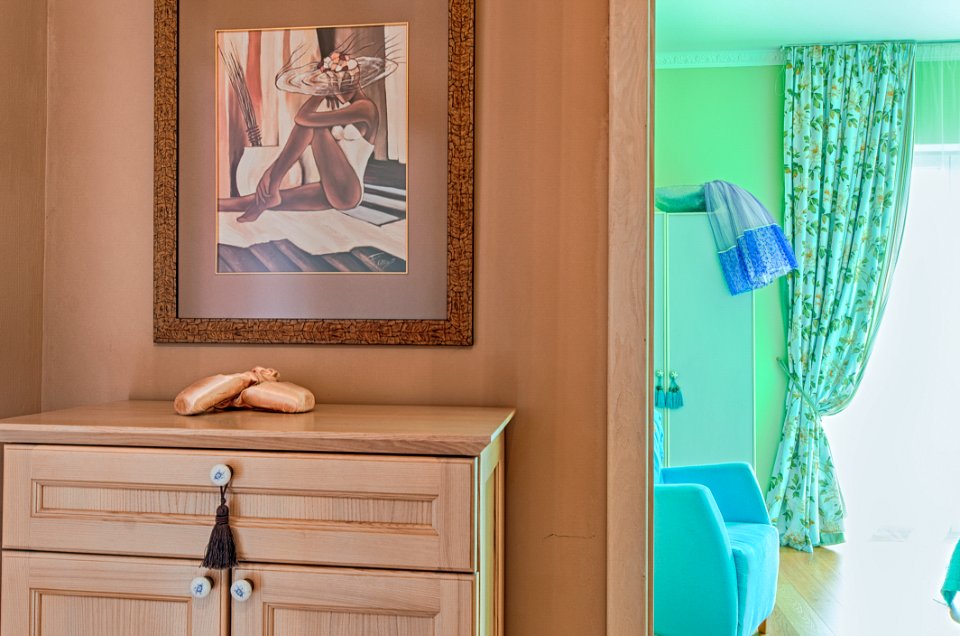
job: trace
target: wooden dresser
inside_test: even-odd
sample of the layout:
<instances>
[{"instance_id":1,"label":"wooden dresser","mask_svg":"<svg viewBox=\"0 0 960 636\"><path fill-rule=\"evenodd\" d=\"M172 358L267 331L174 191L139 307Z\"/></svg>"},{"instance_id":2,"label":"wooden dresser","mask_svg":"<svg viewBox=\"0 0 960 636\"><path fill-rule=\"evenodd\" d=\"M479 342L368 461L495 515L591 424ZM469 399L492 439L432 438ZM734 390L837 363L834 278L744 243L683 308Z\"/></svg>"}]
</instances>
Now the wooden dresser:
<instances>
[{"instance_id":1,"label":"wooden dresser","mask_svg":"<svg viewBox=\"0 0 960 636\"><path fill-rule=\"evenodd\" d=\"M171 402L123 402L44 413L0 421L0 441L3 445L2 589L0 593L0 636L458 636L503 634L504 430L514 411L506 408L319 406L311 414L293 415L233 411L189 418L174 415ZM241 565L230 573L203 570L199 565L213 525L220 492L211 482L211 467L226 464L232 473L226 496Z\"/></svg>"}]
</instances>

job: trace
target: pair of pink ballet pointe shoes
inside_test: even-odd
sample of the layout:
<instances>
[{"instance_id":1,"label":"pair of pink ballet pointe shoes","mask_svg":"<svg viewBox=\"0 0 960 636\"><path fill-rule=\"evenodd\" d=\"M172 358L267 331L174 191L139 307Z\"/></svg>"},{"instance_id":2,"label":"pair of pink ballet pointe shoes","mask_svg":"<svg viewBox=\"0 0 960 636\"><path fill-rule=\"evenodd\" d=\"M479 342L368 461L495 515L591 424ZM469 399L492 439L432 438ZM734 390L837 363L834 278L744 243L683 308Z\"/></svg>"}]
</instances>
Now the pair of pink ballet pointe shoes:
<instances>
[{"instance_id":1,"label":"pair of pink ballet pointe shoes","mask_svg":"<svg viewBox=\"0 0 960 636\"><path fill-rule=\"evenodd\" d=\"M309 390L292 383L279 381L279 373L274 369L255 367L251 371L233 374L220 374L200 379L182 390L174 400L174 410L181 415L196 415L212 410L219 410L235 408L257 409L288 413L300 413L312 410L315 405L315 397Z\"/></svg>"}]
</instances>

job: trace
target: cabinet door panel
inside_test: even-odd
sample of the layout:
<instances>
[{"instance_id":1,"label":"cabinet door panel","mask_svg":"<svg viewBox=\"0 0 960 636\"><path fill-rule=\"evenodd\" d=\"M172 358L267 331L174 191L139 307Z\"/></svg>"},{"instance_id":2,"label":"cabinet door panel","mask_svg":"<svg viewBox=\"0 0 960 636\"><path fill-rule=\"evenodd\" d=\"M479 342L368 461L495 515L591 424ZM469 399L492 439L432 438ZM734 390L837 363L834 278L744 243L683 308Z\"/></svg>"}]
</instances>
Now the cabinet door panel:
<instances>
[{"instance_id":1,"label":"cabinet door panel","mask_svg":"<svg viewBox=\"0 0 960 636\"><path fill-rule=\"evenodd\" d=\"M668 220L667 248L668 284L666 301L668 309L667 339L669 371L677 372L685 400L683 408L669 412L668 437L668 465L685 465L737 461L754 462L753 302L751 293L734 296L729 295L716 254L716 247L709 221L704 214L671 214Z\"/></svg>"},{"instance_id":2,"label":"cabinet door panel","mask_svg":"<svg viewBox=\"0 0 960 636\"><path fill-rule=\"evenodd\" d=\"M474 585L472 576L417 573L402 573L263 565L238 568L234 574L234 580L241 578L251 581L254 593L244 602L231 601L231 636L468 636L473 634L473 609Z\"/></svg>"},{"instance_id":3,"label":"cabinet door panel","mask_svg":"<svg viewBox=\"0 0 960 636\"><path fill-rule=\"evenodd\" d=\"M139 636L220 636L222 625L222 588L219 572L206 573L214 582L212 591L205 599L194 599L189 592L191 579L203 573L195 563L142 559L4 552L2 567L2 610L0 614L0 635L5 636L77 636L135 634Z\"/></svg>"}]
</instances>

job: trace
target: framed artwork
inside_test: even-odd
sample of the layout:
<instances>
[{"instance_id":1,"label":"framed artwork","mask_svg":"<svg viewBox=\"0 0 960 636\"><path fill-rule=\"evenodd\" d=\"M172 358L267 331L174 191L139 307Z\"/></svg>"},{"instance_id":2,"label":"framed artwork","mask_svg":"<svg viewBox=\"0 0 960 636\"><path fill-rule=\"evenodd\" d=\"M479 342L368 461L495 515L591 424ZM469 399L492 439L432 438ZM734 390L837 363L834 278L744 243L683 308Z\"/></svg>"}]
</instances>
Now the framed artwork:
<instances>
[{"instance_id":1,"label":"framed artwork","mask_svg":"<svg viewBox=\"0 0 960 636\"><path fill-rule=\"evenodd\" d=\"M155 0L155 186L154 341L160 343L278 343L472 345L473 212L474 0L374 0L316 5L288 0Z\"/></svg>"}]
</instances>

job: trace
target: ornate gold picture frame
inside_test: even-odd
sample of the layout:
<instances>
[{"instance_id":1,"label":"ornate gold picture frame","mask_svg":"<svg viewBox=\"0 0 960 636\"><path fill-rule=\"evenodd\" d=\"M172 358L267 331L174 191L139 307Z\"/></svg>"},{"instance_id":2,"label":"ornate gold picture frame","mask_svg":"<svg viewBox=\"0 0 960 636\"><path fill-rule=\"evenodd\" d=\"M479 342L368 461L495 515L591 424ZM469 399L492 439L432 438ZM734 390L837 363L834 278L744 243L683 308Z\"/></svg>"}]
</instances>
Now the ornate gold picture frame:
<instances>
[{"instance_id":1,"label":"ornate gold picture frame","mask_svg":"<svg viewBox=\"0 0 960 636\"><path fill-rule=\"evenodd\" d=\"M351 2L321 10L288 0L269 3L228 0L155 0L154 342L163 343L360 344L473 345L474 0L412 0L407 3L364 3L364 13L351 14ZM241 179L236 174L240 155L252 145L274 155ZM355 127L341 124L358 91L369 105ZM324 176L328 160L343 159L336 144L351 161L344 181ZM256 122L268 91L274 101L268 108L282 132L264 116L264 131L237 124L241 113L248 125ZM276 176L294 162L274 158L281 150L310 159L310 167ZM289 87L311 82L325 87L291 99ZM316 135L317 143L299 138L295 146L288 127L302 124L303 135ZM254 99L238 90L246 71ZM389 104L390 143L385 134ZM347 91L352 82L368 90ZM386 232L395 242L378 242ZM372 83L392 82L383 90ZM306 172L319 173L310 183Z\"/></svg>"}]
</instances>

